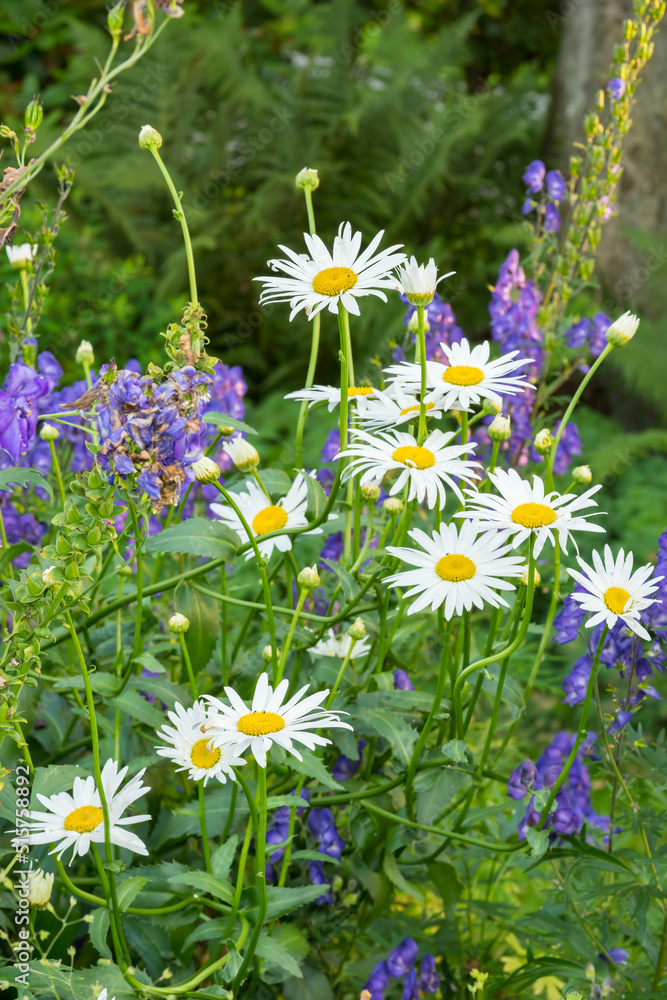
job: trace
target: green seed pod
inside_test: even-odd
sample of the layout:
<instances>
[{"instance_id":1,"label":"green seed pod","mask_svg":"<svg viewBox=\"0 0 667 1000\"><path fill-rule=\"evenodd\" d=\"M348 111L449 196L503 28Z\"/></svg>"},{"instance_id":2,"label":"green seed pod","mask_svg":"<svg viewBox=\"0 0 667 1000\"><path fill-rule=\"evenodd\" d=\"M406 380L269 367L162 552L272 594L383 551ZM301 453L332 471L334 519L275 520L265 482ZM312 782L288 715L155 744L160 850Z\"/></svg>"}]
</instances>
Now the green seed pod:
<instances>
[{"instance_id":1,"label":"green seed pod","mask_svg":"<svg viewBox=\"0 0 667 1000\"><path fill-rule=\"evenodd\" d=\"M35 96L26 109L24 119L25 127L34 130L38 129L42 121L43 115L43 111L42 106L38 98Z\"/></svg>"}]
</instances>

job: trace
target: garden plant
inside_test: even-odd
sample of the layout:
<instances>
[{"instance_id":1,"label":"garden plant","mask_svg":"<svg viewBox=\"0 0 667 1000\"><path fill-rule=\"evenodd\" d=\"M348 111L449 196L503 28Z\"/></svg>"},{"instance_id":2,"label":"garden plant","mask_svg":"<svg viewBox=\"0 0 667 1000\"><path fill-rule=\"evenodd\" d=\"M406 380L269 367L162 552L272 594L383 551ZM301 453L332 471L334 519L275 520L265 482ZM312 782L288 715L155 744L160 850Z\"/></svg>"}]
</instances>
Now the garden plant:
<instances>
[{"instance_id":1,"label":"garden plant","mask_svg":"<svg viewBox=\"0 0 667 1000\"><path fill-rule=\"evenodd\" d=\"M606 361L642 335L641 316L587 311L602 230L614 212L632 110L666 4L636 0L614 52L608 85L585 120L585 142L574 148L566 175L536 159L523 172L522 251L510 249L489 294L490 339L470 343L448 303L448 282L465 275L466 259L421 259L419 247L388 244L383 232L360 231L341 203L337 232L317 233L318 205L328 200L326 174L308 164L296 175L292 196L305 230L301 242L266 248L267 268L255 278L258 307L288 315L302 345L306 383L281 401L293 427L280 464L263 460L265 430L246 421L244 373L213 354L183 193L177 190L160 133L149 124L137 128L138 147L164 183L183 237L189 301L155 337L162 359L145 367L128 357L98 357L85 339L76 351L79 380L65 385L60 357L40 347L40 325L75 172L58 161L61 148L101 112L116 78L149 54L161 31L188 30L182 0L148 0L108 11L109 53L67 128L35 157L44 111L35 97L21 123L5 123L0 224L7 290L0 397L0 742L2 988L18 998L372 1000L562 998L652 1000L667 996L667 859L664 830L667 747L651 708L663 695L667 645L667 530L655 524L654 559L642 566L629 549L606 541L603 486L583 459L576 412ZM377 364L355 351L371 298L387 303L405 304L404 326L388 324ZM22 227L34 180L51 170L57 190L34 233ZM340 361L329 386L315 381L322 344ZM307 462L306 435L321 434L318 463ZM567 705L565 729L548 725L559 703ZM535 706L545 724L533 731L527 717Z\"/></svg>"}]
</instances>

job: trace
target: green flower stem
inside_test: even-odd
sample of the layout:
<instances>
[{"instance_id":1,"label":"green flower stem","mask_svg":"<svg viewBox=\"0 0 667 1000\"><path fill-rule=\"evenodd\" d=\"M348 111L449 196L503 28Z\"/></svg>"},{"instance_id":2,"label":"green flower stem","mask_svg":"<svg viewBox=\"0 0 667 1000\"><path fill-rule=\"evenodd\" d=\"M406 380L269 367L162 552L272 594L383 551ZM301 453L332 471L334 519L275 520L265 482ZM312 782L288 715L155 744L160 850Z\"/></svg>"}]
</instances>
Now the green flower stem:
<instances>
[{"instance_id":1,"label":"green flower stem","mask_svg":"<svg viewBox=\"0 0 667 1000\"><path fill-rule=\"evenodd\" d=\"M495 607L492 613L489 628L485 645L483 652L484 657L489 656L492 650L499 619L501 614L501 607ZM481 672L477 678L473 694L470 700L464 726L464 734L466 733L471 723L472 717L481 689L483 682L484 676Z\"/></svg>"},{"instance_id":2,"label":"green flower stem","mask_svg":"<svg viewBox=\"0 0 667 1000\"><path fill-rule=\"evenodd\" d=\"M321 313L316 313L311 322L311 351L305 385L306 389L311 388L314 381L319 349L321 320ZM302 468L303 437L309 405L308 400L301 401L296 431L295 462L296 468Z\"/></svg>"},{"instance_id":3,"label":"green flower stem","mask_svg":"<svg viewBox=\"0 0 667 1000\"><path fill-rule=\"evenodd\" d=\"M652 989L657 991L660 985L663 976L665 965L667 961L667 907L666 909L661 933L659 951L656 963L656 968L655 975L653 980Z\"/></svg>"},{"instance_id":4,"label":"green flower stem","mask_svg":"<svg viewBox=\"0 0 667 1000\"><path fill-rule=\"evenodd\" d=\"M427 364L425 340L424 306L417 306L417 318L418 322L417 341L417 350L421 373L420 402L418 433L418 445L422 445L426 435L426 404L425 400L427 381Z\"/></svg>"},{"instance_id":5,"label":"green flower stem","mask_svg":"<svg viewBox=\"0 0 667 1000\"><path fill-rule=\"evenodd\" d=\"M254 957L259 938L266 919L268 905L265 872L265 858L267 819L267 793L266 768L259 767L258 781L259 815L257 834L255 839L256 859L255 865L256 869L255 881L258 897L258 914L241 967L234 981L232 989L234 996L238 996L238 991L246 978L247 972Z\"/></svg>"},{"instance_id":6,"label":"green flower stem","mask_svg":"<svg viewBox=\"0 0 667 1000\"><path fill-rule=\"evenodd\" d=\"M521 645L526 634L531 620L534 592L534 534L531 533L529 544L529 556L528 583L523 618L518 634L505 649L482 658L461 672L455 682L453 694L453 709L456 713L457 731L459 738L463 738L464 730L461 697L461 690L463 685L472 674L492 663L499 663L513 653Z\"/></svg>"},{"instance_id":7,"label":"green flower stem","mask_svg":"<svg viewBox=\"0 0 667 1000\"><path fill-rule=\"evenodd\" d=\"M393 823L399 824L414 829L418 829L437 836L483 848L490 851L501 853L512 853L523 850L528 846L525 840L514 844L488 842L474 837L470 837L453 830L448 830L410 820L397 814L385 810L373 804L363 801L363 807L369 811Z\"/></svg>"},{"instance_id":8,"label":"green flower stem","mask_svg":"<svg viewBox=\"0 0 667 1000\"><path fill-rule=\"evenodd\" d=\"M191 660L187 646L184 633L179 633L179 642L181 650L183 662L185 666L193 702L197 700L197 690Z\"/></svg>"},{"instance_id":9,"label":"green flower stem","mask_svg":"<svg viewBox=\"0 0 667 1000\"><path fill-rule=\"evenodd\" d=\"M298 596L297 605L294 611L287 635L282 645L280 659L274 672L273 683L274 689L281 681L296 627L305 602L310 591L306 588L302 587Z\"/></svg>"},{"instance_id":10,"label":"green flower stem","mask_svg":"<svg viewBox=\"0 0 667 1000\"><path fill-rule=\"evenodd\" d=\"M460 411L461 421L461 444L468 444L468 420L469 418L468 413L465 409Z\"/></svg>"},{"instance_id":11,"label":"green flower stem","mask_svg":"<svg viewBox=\"0 0 667 1000\"><path fill-rule=\"evenodd\" d=\"M240 854L237 875L237 880L230 914L226 925L222 935L223 940L228 940L230 936L237 918L242 893L248 854L253 830L256 825L254 801L248 820Z\"/></svg>"},{"instance_id":12,"label":"green flower stem","mask_svg":"<svg viewBox=\"0 0 667 1000\"><path fill-rule=\"evenodd\" d=\"M124 938L120 922L120 916L116 898L110 905L108 901L111 894L111 883L113 879L113 873L105 871L96 843L91 843L90 849L106 901L106 907L109 913L110 921L110 927L116 955L119 965L127 967L131 963L131 958L127 944ZM107 860L112 860L107 852Z\"/></svg>"},{"instance_id":13,"label":"green flower stem","mask_svg":"<svg viewBox=\"0 0 667 1000\"><path fill-rule=\"evenodd\" d=\"M594 362L580 383L571 400L562 419L552 447L547 459L546 476L547 480L546 491L553 490L554 483L553 468L560 440L583 392L597 370L613 349L613 345L608 343L606 347Z\"/></svg>"},{"instance_id":14,"label":"green flower stem","mask_svg":"<svg viewBox=\"0 0 667 1000\"><path fill-rule=\"evenodd\" d=\"M343 659L337 676L328 698L325 706L326 710L329 710L333 702L347 667L352 657L353 650L357 640L351 637L350 636L351 641L348 650Z\"/></svg>"},{"instance_id":15,"label":"green flower stem","mask_svg":"<svg viewBox=\"0 0 667 1000\"><path fill-rule=\"evenodd\" d=\"M405 783L405 790L406 806L409 818L414 820L414 806L413 783L416 770L437 714L440 710L445 688L451 656L451 644L453 619L444 622L443 605L438 609L438 621L441 638L441 650L440 665L436 687L431 709L414 748L407 771Z\"/></svg>"},{"instance_id":16,"label":"green flower stem","mask_svg":"<svg viewBox=\"0 0 667 1000\"><path fill-rule=\"evenodd\" d=\"M229 683L228 637L227 634L228 629L227 618L227 603L222 600L220 609L221 619L221 676L223 687ZM221 579L220 584L221 590L221 594L226 595L227 589L226 568L224 564L221 569Z\"/></svg>"},{"instance_id":17,"label":"green flower stem","mask_svg":"<svg viewBox=\"0 0 667 1000\"><path fill-rule=\"evenodd\" d=\"M579 724L574 744L569 756L557 779L552 788L536 828L538 831L542 830L550 814L551 807L562 784L566 780L572 765L577 755L580 746L587 734L587 723L589 710L602 651L610 628L605 625L597 647L587 687Z\"/></svg>"},{"instance_id":18,"label":"green flower stem","mask_svg":"<svg viewBox=\"0 0 667 1000\"><path fill-rule=\"evenodd\" d=\"M205 793L203 780L200 780L198 786L199 816L202 840L202 847L206 871L210 873L212 870L211 865L210 848L208 840L205 804Z\"/></svg>"},{"instance_id":19,"label":"green flower stem","mask_svg":"<svg viewBox=\"0 0 667 1000\"><path fill-rule=\"evenodd\" d=\"M307 214L308 217L309 231L311 235L316 235L316 227L312 197L312 191L308 186L303 188L305 198Z\"/></svg>"},{"instance_id":20,"label":"green flower stem","mask_svg":"<svg viewBox=\"0 0 667 1000\"><path fill-rule=\"evenodd\" d=\"M136 599L135 627L130 663L140 655L142 647L141 634L143 611L143 560L142 556L143 544L143 539L139 525L135 504L126 491L125 498L130 514L135 543L136 577L137 582Z\"/></svg>"},{"instance_id":21,"label":"green flower stem","mask_svg":"<svg viewBox=\"0 0 667 1000\"><path fill-rule=\"evenodd\" d=\"M227 817L220 838L221 845L225 843L229 835L235 812L236 804L238 793L238 785L236 781L231 781L231 794L229 807Z\"/></svg>"},{"instance_id":22,"label":"green flower stem","mask_svg":"<svg viewBox=\"0 0 667 1000\"><path fill-rule=\"evenodd\" d=\"M20 279L23 293L25 314L24 325L25 335L30 336L32 328L32 321L29 315L30 305L32 297L27 271L27 267L23 266L20 271Z\"/></svg>"},{"instance_id":23,"label":"green flower stem","mask_svg":"<svg viewBox=\"0 0 667 1000\"><path fill-rule=\"evenodd\" d=\"M153 144L149 148L162 174L174 204L174 217L179 221L181 225L186 254L190 289L190 300L193 305L198 305L198 300L194 255L188 226L182 203L182 198L176 189L169 173L157 149ZM199 353L201 344L192 344L193 352Z\"/></svg>"},{"instance_id":24,"label":"green flower stem","mask_svg":"<svg viewBox=\"0 0 667 1000\"><path fill-rule=\"evenodd\" d=\"M289 823L285 849L282 860L278 883L279 888L284 887L288 872L292 849L294 831L298 807L295 804L290 810ZM295 798L299 798L306 780L306 776L300 776L295 791Z\"/></svg>"},{"instance_id":25,"label":"green flower stem","mask_svg":"<svg viewBox=\"0 0 667 1000\"><path fill-rule=\"evenodd\" d=\"M276 630L269 583L263 558L260 553L255 537L242 512L231 495L218 481L213 484L236 513L245 531L253 549L258 570L260 574L265 603L265 609L268 623L272 655L272 662L273 676L277 676L278 668Z\"/></svg>"},{"instance_id":26,"label":"green flower stem","mask_svg":"<svg viewBox=\"0 0 667 1000\"><path fill-rule=\"evenodd\" d=\"M339 323L342 323L342 335L344 339L344 347L341 340L341 348L345 353L347 364L349 381L348 386L356 386L355 379L351 335L349 318L349 314L340 301L338 307Z\"/></svg>"}]
</instances>

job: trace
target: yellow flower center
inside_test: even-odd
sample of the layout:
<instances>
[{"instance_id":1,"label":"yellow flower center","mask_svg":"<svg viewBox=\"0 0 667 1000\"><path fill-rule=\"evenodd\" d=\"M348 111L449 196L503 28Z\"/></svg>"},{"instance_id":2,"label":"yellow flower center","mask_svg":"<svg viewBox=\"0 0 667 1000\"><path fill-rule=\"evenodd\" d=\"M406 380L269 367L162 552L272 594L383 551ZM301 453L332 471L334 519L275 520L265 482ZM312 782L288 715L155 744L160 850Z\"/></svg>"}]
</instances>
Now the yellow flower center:
<instances>
[{"instance_id":1,"label":"yellow flower center","mask_svg":"<svg viewBox=\"0 0 667 1000\"><path fill-rule=\"evenodd\" d=\"M79 833L89 833L96 829L103 820L103 812L101 808L89 805L77 808L65 817L64 824L64 828L69 831L75 831Z\"/></svg>"},{"instance_id":2,"label":"yellow flower center","mask_svg":"<svg viewBox=\"0 0 667 1000\"><path fill-rule=\"evenodd\" d=\"M451 385L466 386L477 385L484 379L484 372L477 367L464 365L454 365L447 368L443 375L443 380Z\"/></svg>"},{"instance_id":3,"label":"yellow flower center","mask_svg":"<svg viewBox=\"0 0 667 1000\"><path fill-rule=\"evenodd\" d=\"M372 387L349 387L347 391L348 397L363 396L368 396L372 395L376 390Z\"/></svg>"},{"instance_id":4,"label":"yellow flower center","mask_svg":"<svg viewBox=\"0 0 667 1000\"><path fill-rule=\"evenodd\" d=\"M412 446L408 445L397 448L392 455L393 460L410 467L422 470L433 467L435 463L435 456L430 450L420 446Z\"/></svg>"},{"instance_id":5,"label":"yellow flower center","mask_svg":"<svg viewBox=\"0 0 667 1000\"><path fill-rule=\"evenodd\" d=\"M314 276L312 283L313 290L318 294L333 297L352 288L357 283L358 277L350 268L338 266L324 269Z\"/></svg>"},{"instance_id":6,"label":"yellow flower center","mask_svg":"<svg viewBox=\"0 0 667 1000\"><path fill-rule=\"evenodd\" d=\"M287 514L282 507L274 505L270 505L257 513L253 519L252 524L252 528L256 535L262 535L283 528L287 521Z\"/></svg>"},{"instance_id":7,"label":"yellow flower center","mask_svg":"<svg viewBox=\"0 0 667 1000\"><path fill-rule=\"evenodd\" d=\"M451 554L441 558L436 565L436 571L440 578L449 582L459 582L471 579L475 576L476 570L476 566L474 562L466 556L458 554Z\"/></svg>"},{"instance_id":8,"label":"yellow flower center","mask_svg":"<svg viewBox=\"0 0 667 1000\"><path fill-rule=\"evenodd\" d=\"M630 594L623 588L612 586L605 591L604 596L604 601L607 608L613 613L619 615L623 613L630 598Z\"/></svg>"},{"instance_id":9,"label":"yellow flower center","mask_svg":"<svg viewBox=\"0 0 667 1000\"><path fill-rule=\"evenodd\" d=\"M551 524L556 520L557 514L547 505L533 502L529 502L516 506L512 513L511 518L513 522L531 529L546 526Z\"/></svg>"},{"instance_id":10,"label":"yellow flower center","mask_svg":"<svg viewBox=\"0 0 667 1000\"><path fill-rule=\"evenodd\" d=\"M400 415L402 416L415 411L420 412L420 404L416 404L404 408L400 411ZM425 403L425 412L433 408L434 408L435 404L431 402Z\"/></svg>"},{"instance_id":11,"label":"yellow flower center","mask_svg":"<svg viewBox=\"0 0 667 1000\"><path fill-rule=\"evenodd\" d=\"M271 712L257 711L246 714L238 720L237 727L239 731L247 735L254 736L259 736L281 731L285 726L285 721L280 715Z\"/></svg>"},{"instance_id":12,"label":"yellow flower center","mask_svg":"<svg viewBox=\"0 0 667 1000\"><path fill-rule=\"evenodd\" d=\"M191 753L191 760L193 765L198 768L205 769L210 769L220 760L221 752L219 748L209 749L210 740L202 739L196 742L192 748Z\"/></svg>"}]
</instances>

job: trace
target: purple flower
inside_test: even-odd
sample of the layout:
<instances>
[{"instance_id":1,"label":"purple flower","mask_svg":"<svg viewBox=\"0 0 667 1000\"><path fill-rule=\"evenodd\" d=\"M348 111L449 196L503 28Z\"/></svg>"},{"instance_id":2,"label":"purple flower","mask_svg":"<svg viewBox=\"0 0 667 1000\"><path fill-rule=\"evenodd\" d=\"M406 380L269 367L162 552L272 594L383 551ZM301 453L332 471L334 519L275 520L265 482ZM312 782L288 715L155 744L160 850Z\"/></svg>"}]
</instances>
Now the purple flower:
<instances>
[{"instance_id":1,"label":"purple flower","mask_svg":"<svg viewBox=\"0 0 667 1000\"><path fill-rule=\"evenodd\" d=\"M616 947L608 949L606 952L599 953L599 957L608 964L610 960L616 965L627 963L628 957L628 952L621 948Z\"/></svg>"},{"instance_id":2,"label":"purple flower","mask_svg":"<svg viewBox=\"0 0 667 1000\"><path fill-rule=\"evenodd\" d=\"M405 979L402 997L402 1000L419 1000L418 986L417 981L417 972L414 967L409 970Z\"/></svg>"},{"instance_id":3,"label":"purple flower","mask_svg":"<svg viewBox=\"0 0 667 1000\"><path fill-rule=\"evenodd\" d=\"M0 393L0 445L17 464L21 454L25 453L34 443L40 403L51 393L50 381L23 363L16 363L11 365Z\"/></svg>"},{"instance_id":4,"label":"purple flower","mask_svg":"<svg viewBox=\"0 0 667 1000\"><path fill-rule=\"evenodd\" d=\"M533 211L536 207L537 203L531 199L526 199L523 204L521 212L522 215L526 215Z\"/></svg>"},{"instance_id":5,"label":"purple flower","mask_svg":"<svg viewBox=\"0 0 667 1000\"><path fill-rule=\"evenodd\" d=\"M383 961L376 964L364 988L370 992L371 996L371 1000L384 1000L384 991L389 983L390 975L386 962Z\"/></svg>"},{"instance_id":6,"label":"purple flower","mask_svg":"<svg viewBox=\"0 0 667 1000\"><path fill-rule=\"evenodd\" d=\"M618 710L616 718L609 729L609 733L615 733L619 731L632 720L632 712Z\"/></svg>"},{"instance_id":7,"label":"purple flower","mask_svg":"<svg viewBox=\"0 0 667 1000\"><path fill-rule=\"evenodd\" d=\"M585 345L591 333L592 327L591 319L583 318L567 330L564 335L564 341L567 347L573 349L579 349Z\"/></svg>"},{"instance_id":8,"label":"purple flower","mask_svg":"<svg viewBox=\"0 0 667 1000\"><path fill-rule=\"evenodd\" d=\"M589 342L591 353L594 358L598 357L607 346L606 332L613 321L604 313L600 312L593 317L593 328Z\"/></svg>"},{"instance_id":9,"label":"purple flower","mask_svg":"<svg viewBox=\"0 0 667 1000\"><path fill-rule=\"evenodd\" d=\"M432 994L437 992L440 986L440 977L436 970L435 959L432 955L428 954L422 958L420 968L419 983L419 987L422 991Z\"/></svg>"},{"instance_id":10,"label":"purple flower","mask_svg":"<svg viewBox=\"0 0 667 1000\"><path fill-rule=\"evenodd\" d=\"M534 160L529 164L524 173L522 178L527 187L527 191L531 193L538 193L542 188L545 176L545 166L543 162L539 160Z\"/></svg>"},{"instance_id":11,"label":"purple flower","mask_svg":"<svg viewBox=\"0 0 667 1000\"><path fill-rule=\"evenodd\" d=\"M333 894L329 882L327 881L322 863L317 861L311 861L309 865L309 876L311 883L315 886L327 886L328 891L320 896L316 897L315 901L318 905L333 904L334 900Z\"/></svg>"},{"instance_id":12,"label":"purple flower","mask_svg":"<svg viewBox=\"0 0 667 1000\"><path fill-rule=\"evenodd\" d=\"M400 668L397 668L394 673L394 690L413 691L414 687L409 676L408 672Z\"/></svg>"},{"instance_id":13,"label":"purple flower","mask_svg":"<svg viewBox=\"0 0 667 1000\"><path fill-rule=\"evenodd\" d=\"M555 169L549 171L546 175L546 187L548 195L554 202L559 203L565 196L567 188L561 172Z\"/></svg>"},{"instance_id":14,"label":"purple flower","mask_svg":"<svg viewBox=\"0 0 667 1000\"><path fill-rule=\"evenodd\" d=\"M359 769L361 764L361 755L362 751L367 745L365 740L361 739L358 742L358 752L359 756L356 761L351 759L344 755L339 756L332 768L332 775L334 779L339 782L349 780L355 776Z\"/></svg>"},{"instance_id":15,"label":"purple flower","mask_svg":"<svg viewBox=\"0 0 667 1000\"><path fill-rule=\"evenodd\" d=\"M418 947L415 941L411 938L407 937L395 948L390 953L386 963L387 969L390 975L396 978L402 978L417 959L418 953Z\"/></svg>"},{"instance_id":16,"label":"purple flower","mask_svg":"<svg viewBox=\"0 0 667 1000\"><path fill-rule=\"evenodd\" d=\"M558 644L568 643L573 641L577 638L580 627L586 616L587 612L573 599L572 595L568 595L565 599L561 610L554 620L555 635L552 640Z\"/></svg>"},{"instance_id":17,"label":"purple flower","mask_svg":"<svg viewBox=\"0 0 667 1000\"><path fill-rule=\"evenodd\" d=\"M545 232L556 232L560 229L561 221L558 210L554 204L548 203L545 208Z\"/></svg>"},{"instance_id":18,"label":"purple flower","mask_svg":"<svg viewBox=\"0 0 667 1000\"><path fill-rule=\"evenodd\" d=\"M323 461L327 462L331 462L335 461L340 450L340 434L339 430L333 429L327 436L321 452Z\"/></svg>"},{"instance_id":19,"label":"purple flower","mask_svg":"<svg viewBox=\"0 0 667 1000\"><path fill-rule=\"evenodd\" d=\"M448 361L441 344L451 347L453 344L460 343L463 337L463 331L457 323L455 315L449 303L444 302L436 292L432 301L425 309L425 317L428 321L429 328L425 335L426 359L447 364ZM406 326L417 312L415 306L409 305L404 320ZM395 361L405 361L405 355L403 349L399 347L394 353L393 357ZM403 293L400 298L407 304L407 298ZM412 334L412 342L416 343L416 335Z\"/></svg>"},{"instance_id":20,"label":"purple flower","mask_svg":"<svg viewBox=\"0 0 667 1000\"><path fill-rule=\"evenodd\" d=\"M524 797L532 788L535 782L537 775L537 770L535 764L530 760L526 758L511 774L507 786L507 794L513 799L518 800Z\"/></svg>"},{"instance_id":21,"label":"purple flower","mask_svg":"<svg viewBox=\"0 0 667 1000\"><path fill-rule=\"evenodd\" d=\"M626 83L622 78L616 77L609 81L607 89L612 99L616 101L621 99L624 95L626 91Z\"/></svg>"},{"instance_id":22,"label":"purple flower","mask_svg":"<svg viewBox=\"0 0 667 1000\"><path fill-rule=\"evenodd\" d=\"M582 445L578 430L577 425L573 423L568 423L561 437L553 465L553 473L558 476L565 474L569 468L573 458L577 457L582 455ZM560 428L560 420L554 429L557 434Z\"/></svg>"},{"instance_id":23,"label":"purple flower","mask_svg":"<svg viewBox=\"0 0 667 1000\"><path fill-rule=\"evenodd\" d=\"M318 841L318 848L321 853L325 854L339 861L347 842L339 836L333 814L329 808L324 809L312 809L308 816L307 822L309 830Z\"/></svg>"},{"instance_id":24,"label":"purple flower","mask_svg":"<svg viewBox=\"0 0 667 1000\"><path fill-rule=\"evenodd\" d=\"M592 666L591 658L587 655L583 655L577 660L571 672L563 679L562 686L567 695L562 702L573 706L579 704L584 700Z\"/></svg>"},{"instance_id":25,"label":"purple flower","mask_svg":"<svg viewBox=\"0 0 667 1000\"><path fill-rule=\"evenodd\" d=\"M19 513L11 500L4 498L8 495L3 492L0 496L2 496L1 507L6 536L9 544L15 544L22 542L35 546L39 546L45 533L48 529L48 525L37 520L32 513ZM18 569L27 568L33 554L29 551L20 554L13 559L13 565Z\"/></svg>"}]
</instances>

